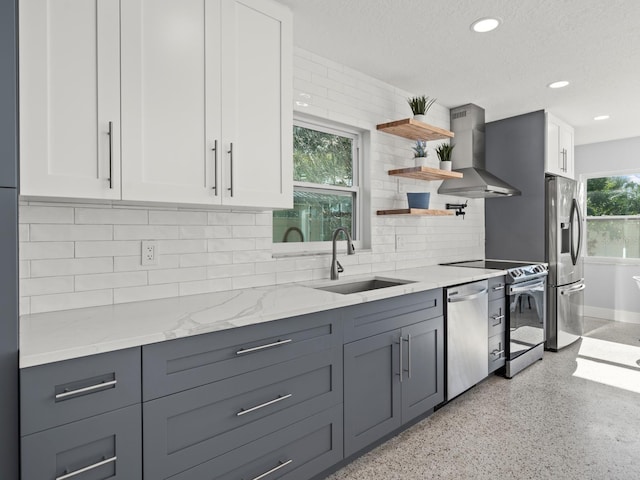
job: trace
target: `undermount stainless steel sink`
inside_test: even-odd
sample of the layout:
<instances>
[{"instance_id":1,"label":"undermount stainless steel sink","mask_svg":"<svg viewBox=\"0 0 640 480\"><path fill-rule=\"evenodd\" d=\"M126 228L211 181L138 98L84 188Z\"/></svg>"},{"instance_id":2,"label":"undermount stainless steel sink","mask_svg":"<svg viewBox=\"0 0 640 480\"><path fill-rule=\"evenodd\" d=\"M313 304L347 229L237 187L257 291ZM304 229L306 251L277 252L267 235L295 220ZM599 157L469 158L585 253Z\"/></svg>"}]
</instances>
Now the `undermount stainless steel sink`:
<instances>
[{"instance_id":1,"label":"undermount stainless steel sink","mask_svg":"<svg viewBox=\"0 0 640 480\"><path fill-rule=\"evenodd\" d=\"M364 292L379 289L402 285L415 282L410 281L394 280L388 280L375 278L373 279L338 284L314 287L316 289L342 294L348 294Z\"/></svg>"}]
</instances>

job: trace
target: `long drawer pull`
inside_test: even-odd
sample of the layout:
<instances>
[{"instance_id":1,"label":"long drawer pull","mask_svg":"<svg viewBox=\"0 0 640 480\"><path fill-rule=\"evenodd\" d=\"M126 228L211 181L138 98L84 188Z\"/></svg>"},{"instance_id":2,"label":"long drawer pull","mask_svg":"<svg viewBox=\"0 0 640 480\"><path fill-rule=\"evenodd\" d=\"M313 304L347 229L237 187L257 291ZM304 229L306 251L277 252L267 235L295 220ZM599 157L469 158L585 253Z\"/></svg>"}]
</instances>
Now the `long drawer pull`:
<instances>
[{"instance_id":1,"label":"long drawer pull","mask_svg":"<svg viewBox=\"0 0 640 480\"><path fill-rule=\"evenodd\" d=\"M55 395L55 400L61 399L78 394L83 393L89 392L111 386L115 386L118 380L113 380L111 381L105 382L98 384L74 390L61 393Z\"/></svg>"},{"instance_id":2,"label":"long drawer pull","mask_svg":"<svg viewBox=\"0 0 640 480\"><path fill-rule=\"evenodd\" d=\"M244 415L271 405L292 397L292 394L288 394L286 395L278 396L277 398L259 405L246 409L242 409L235 414L239 417Z\"/></svg>"},{"instance_id":3,"label":"long drawer pull","mask_svg":"<svg viewBox=\"0 0 640 480\"><path fill-rule=\"evenodd\" d=\"M499 322L497 323L493 323L492 326L496 326L501 324L503 319L505 318L505 315L503 314L501 315L495 315L491 316L491 317L494 322L497 321Z\"/></svg>"},{"instance_id":4,"label":"long drawer pull","mask_svg":"<svg viewBox=\"0 0 640 480\"><path fill-rule=\"evenodd\" d=\"M492 350L494 351L490 352L491 355L500 357L504 352L504 350Z\"/></svg>"},{"instance_id":5,"label":"long drawer pull","mask_svg":"<svg viewBox=\"0 0 640 480\"><path fill-rule=\"evenodd\" d=\"M258 351L265 349L276 347L292 342L292 339L287 339L285 340L279 340L276 342L255 347L246 349L241 349L236 352L236 355L240 355L253 352Z\"/></svg>"},{"instance_id":6,"label":"long drawer pull","mask_svg":"<svg viewBox=\"0 0 640 480\"><path fill-rule=\"evenodd\" d=\"M505 289L505 285L503 284L502 284L492 287L492 291L496 291L503 290Z\"/></svg>"},{"instance_id":7,"label":"long drawer pull","mask_svg":"<svg viewBox=\"0 0 640 480\"><path fill-rule=\"evenodd\" d=\"M106 459L96 463L75 471L56 477L56 480L65 480L86 472L90 471L99 467L116 461L118 456L113 456L113 457Z\"/></svg>"},{"instance_id":8,"label":"long drawer pull","mask_svg":"<svg viewBox=\"0 0 640 480\"><path fill-rule=\"evenodd\" d=\"M266 472L258 476L253 478L252 480L260 480L273 473L285 467L293 462L293 460L291 459L285 462L282 462L277 466Z\"/></svg>"}]
</instances>

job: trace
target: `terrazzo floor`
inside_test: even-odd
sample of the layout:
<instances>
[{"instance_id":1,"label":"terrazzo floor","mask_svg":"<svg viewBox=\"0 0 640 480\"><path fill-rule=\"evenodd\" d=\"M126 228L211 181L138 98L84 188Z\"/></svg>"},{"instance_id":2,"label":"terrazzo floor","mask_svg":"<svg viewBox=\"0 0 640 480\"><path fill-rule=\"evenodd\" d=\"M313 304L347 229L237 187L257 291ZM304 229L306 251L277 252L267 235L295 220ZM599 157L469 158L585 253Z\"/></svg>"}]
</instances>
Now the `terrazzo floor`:
<instances>
[{"instance_id":1,"label":"terrazzo floor","mask_svg":"<svg viewBox=\"0 0 640 480\"><path fill-rule=\"evenodd\" d=\"M546 352L543 359L509 380L496 376L492 376L448 404L429 417L333 474L327 480L483 479L500 480L546 479L563 480L640 480L640 363L640 325L587 318L585 322L585 338L557 353Z\"/></svg>"}]
</instances>

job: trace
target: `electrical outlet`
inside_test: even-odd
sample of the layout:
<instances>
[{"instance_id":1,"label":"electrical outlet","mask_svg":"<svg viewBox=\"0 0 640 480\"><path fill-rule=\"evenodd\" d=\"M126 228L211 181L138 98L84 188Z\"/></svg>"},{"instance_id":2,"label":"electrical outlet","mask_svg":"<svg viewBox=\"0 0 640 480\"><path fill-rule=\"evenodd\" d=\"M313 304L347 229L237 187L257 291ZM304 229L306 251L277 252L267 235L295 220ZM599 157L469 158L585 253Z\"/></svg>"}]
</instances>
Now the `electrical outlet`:
<instances>
[{"instance_id":1,"label":"electrical outlet","mask_svg":"<svg viewBox=\"0 0 640 480\"><path fill-rule=\"evenodd\" d=\"M142 241L142 246L141 263L143 266L156 265L158 264L158 249L156 241Z\"/></svg>"}]
</instances>

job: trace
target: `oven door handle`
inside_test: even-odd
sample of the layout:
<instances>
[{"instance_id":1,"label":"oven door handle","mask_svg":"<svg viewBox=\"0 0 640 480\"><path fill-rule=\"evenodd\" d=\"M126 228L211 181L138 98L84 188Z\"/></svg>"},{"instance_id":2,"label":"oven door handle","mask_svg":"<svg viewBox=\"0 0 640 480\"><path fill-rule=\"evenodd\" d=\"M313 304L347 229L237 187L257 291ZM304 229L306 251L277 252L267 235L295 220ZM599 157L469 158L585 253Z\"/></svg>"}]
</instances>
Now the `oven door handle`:
<instances>
[{"instance_id":1,"label":"oven door handle","mask_svg":"<svg viewBox=\"0 0 640 480\"><path fill-rule=\"evenodd\" d=\"M560 291L561 295L570 295L577 292L584 290L585 290L586 286L584 283L580 284L580 285L573 287L569 289L563 290Z\"/></svg>"},{"instance_id":2,"label":"oven door handle","mask_svg":"<svg viewBox=\"0 0 640 480\"><path fill-rule=\"evenodd\" d=\"M510 295L526 292L533 291L545 291L545 279L532 282L528 282L525 284L516 284L509 286L507 294Z\"/></svg>"}]
</instances>

